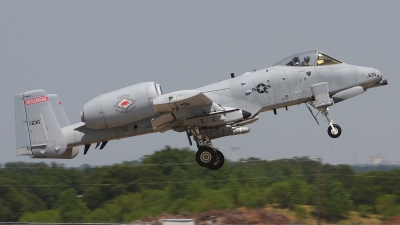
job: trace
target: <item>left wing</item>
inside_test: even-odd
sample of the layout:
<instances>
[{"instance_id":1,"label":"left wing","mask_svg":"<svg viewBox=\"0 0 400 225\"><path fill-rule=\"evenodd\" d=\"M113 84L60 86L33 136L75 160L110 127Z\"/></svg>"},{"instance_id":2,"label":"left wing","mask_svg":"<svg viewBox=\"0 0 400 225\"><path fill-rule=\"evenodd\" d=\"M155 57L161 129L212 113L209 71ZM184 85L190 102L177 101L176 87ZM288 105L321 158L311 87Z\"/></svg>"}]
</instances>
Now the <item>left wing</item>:
<instances>
[{"instance_id":1,"label":"left wing","mask_svg":"<svg viewBox=\"0 0 400 225\"><path fill-rule=\"evenodd\" d=\"M213 103L213 101L199 91L195 90L183 90L169 93L158 97L153 100L153 108L155 112L171 112L175 110L178 110L190 107L194 107L208 105Z\"/></svg>"},{"instance_id":2,"label":"left wing","mask_svg":"<svg viewBox=\"0 0 400 225\"><path fill-rule=\"evenodd\" d=\"M158 129L169 125L173 123L178 126L188 126L192 125L203 126L217 126L222 124L226 124L232 122L244 120L244 113L240 109L228 107L223 107L219 105L206 96L201 92L197 90L182 90L180 91L172 92L158 97L153 100L153 108L154 112L159 113L159 116L153 119L152 122L153 129Z\"/></svg>"}]
</instances>

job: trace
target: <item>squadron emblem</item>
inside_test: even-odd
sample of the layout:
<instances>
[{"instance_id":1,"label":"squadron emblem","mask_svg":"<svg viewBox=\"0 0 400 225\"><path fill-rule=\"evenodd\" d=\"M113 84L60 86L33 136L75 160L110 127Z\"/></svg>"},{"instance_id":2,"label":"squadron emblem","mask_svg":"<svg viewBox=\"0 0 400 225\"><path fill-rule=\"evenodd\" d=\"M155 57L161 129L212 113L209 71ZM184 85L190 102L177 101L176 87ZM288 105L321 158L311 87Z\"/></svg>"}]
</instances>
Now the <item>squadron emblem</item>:
<instances>
[{"instance_id":1,"label":"squadron emblem","mask_svg":"<svg viewBox=\"0 0 400 225\"><path fill-rule=\"evenodd\" d=\"M136 101L131 99L127 97L123 97L118 99L120 100L114 105L114 107L118 108L114 110L117 112L122 113L126 113L131 111L136 108L134 105L134 104Z\"/></svg>"}]
</instances>

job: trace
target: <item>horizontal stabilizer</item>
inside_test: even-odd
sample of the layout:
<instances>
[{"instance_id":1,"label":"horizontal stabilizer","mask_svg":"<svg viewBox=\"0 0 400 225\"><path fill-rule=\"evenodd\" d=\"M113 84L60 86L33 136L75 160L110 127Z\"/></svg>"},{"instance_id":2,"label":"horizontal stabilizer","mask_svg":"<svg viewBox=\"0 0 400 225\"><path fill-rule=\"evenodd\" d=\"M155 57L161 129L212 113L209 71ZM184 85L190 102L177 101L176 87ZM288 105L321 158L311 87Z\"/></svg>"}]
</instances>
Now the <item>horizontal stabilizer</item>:
<instances>
[{"instance_id":1,"label":"horizontal stabilizer","mask_svg":"<svg viewBox=\"0 0 400 225\"><path fill-rule=\"evenodd\" d=\"M63 159L70 159L74 158L78 155L79 151L79 147L70 147L72 148L67 148L65 152L56 156L46 156L36 155L32 155L31 158L42 158Z\"/></svg>"}]
</instances>

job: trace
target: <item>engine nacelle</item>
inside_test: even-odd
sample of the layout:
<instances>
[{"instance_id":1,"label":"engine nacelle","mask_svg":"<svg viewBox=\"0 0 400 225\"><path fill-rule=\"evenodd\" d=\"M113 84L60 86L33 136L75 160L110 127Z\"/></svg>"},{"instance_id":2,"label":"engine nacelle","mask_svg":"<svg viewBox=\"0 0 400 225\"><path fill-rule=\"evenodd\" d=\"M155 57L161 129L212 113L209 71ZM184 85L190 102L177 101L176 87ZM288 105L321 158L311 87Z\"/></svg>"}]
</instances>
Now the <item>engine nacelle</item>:
<instances>
[{"instance_id":1,"label":"engine nacelle","mask_svg":"<svg viewBox=\"0 0 400 225\"><path fill-rule=\"evenodd\" d=\"M160 85L153 82L146 82L144 83L140 83L101 95L91 100L84 105L81 114L81 118L82 122L85 122L87 128L96 129L102 129L120 126L150 117L150 116L154 115L152 104L152 100L158 96L163 94Z\"/></svg>"}]
</instances>

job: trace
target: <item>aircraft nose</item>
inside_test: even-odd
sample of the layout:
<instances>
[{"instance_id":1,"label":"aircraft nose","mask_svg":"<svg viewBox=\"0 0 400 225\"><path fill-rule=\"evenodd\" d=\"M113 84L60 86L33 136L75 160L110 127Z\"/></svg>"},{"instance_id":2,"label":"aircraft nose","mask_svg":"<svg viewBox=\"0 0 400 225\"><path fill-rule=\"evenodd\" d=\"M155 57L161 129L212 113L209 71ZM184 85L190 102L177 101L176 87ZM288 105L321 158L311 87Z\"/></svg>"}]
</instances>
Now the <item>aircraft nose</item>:
<instances>
[{"instance_id":1,"label":"aircraft nose","mask_svg":"<svg viewBox=\"0 0 400 225\"><path fill-rule=\"evenodd\" d=\"M382 71L376 70L377 78L378 79L374 86L383 86L388 84L388 82L385 78L384 80L381 72Z\"/></svg>"},{"instance_id":2,"label":"aircraft nose","mask_svg":"<svg viewBox=\"0 0 400 225\"><path fill-rule=\"evenodd\" d=\"M367 71L366 72L365 80L361 86L363 86L365 89L377 87L384 86L388 84L388 82L385 78L384 80L381 71L374 69L369 69L371 70Z\"/></svg>"},{"instance_id":3,"label":"aircraft nose","mask_svg":"<svg viewBox=\"0 0 400 225\"><path fill-rule=\"evenodd\" d=\"M375 73L377 78L380 78L380 81L382 79L382 75L381 71L377 70L378 69L373 69L373 72L371 73Z\"/></svg>"},{"instance_id":4,"label":"aircraft nose","mask_svg":"<svg viewBox=\"0 0 400 225\"><path fill-rule=\"evenodd\" d=\"M381 71L377 70L378 69L373 69L373 72L371 72L371 75L374 80L376 80L376 83L380 82L383 78Z\"/></svg>"},{"instance_id":5,"label":"aircraft nose","mask_svg":"<svg viewBox=\"0 0 400 225\"><path fill-rule=\"evenodd\" d=\"M382 79L382 75L381 71L378 70L373 68L366 68L364 67L359 69L361 69L361 77L364 77L360 79L362 80L361 85L362 86L365 88L368 88L373 85L379 83Z\"/></svg>"}]
</instances>

